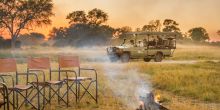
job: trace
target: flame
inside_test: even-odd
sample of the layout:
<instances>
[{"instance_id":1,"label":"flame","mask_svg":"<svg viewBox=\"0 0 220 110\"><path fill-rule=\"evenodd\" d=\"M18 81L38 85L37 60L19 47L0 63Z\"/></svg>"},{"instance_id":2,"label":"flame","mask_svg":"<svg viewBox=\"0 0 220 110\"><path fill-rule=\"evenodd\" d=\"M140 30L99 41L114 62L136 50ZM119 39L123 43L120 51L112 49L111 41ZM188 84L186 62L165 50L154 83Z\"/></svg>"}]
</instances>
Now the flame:
<instances>
[{"instance_id":1,"label":"flame","mask_svg":"<svg viewBox=\"0 0 220 110\"><path fill-rule=\"evenodd\" d=\"M154 99L156 103L160 104L161 97L158 93L154 98Z\"/></svg>"}]
</instances>

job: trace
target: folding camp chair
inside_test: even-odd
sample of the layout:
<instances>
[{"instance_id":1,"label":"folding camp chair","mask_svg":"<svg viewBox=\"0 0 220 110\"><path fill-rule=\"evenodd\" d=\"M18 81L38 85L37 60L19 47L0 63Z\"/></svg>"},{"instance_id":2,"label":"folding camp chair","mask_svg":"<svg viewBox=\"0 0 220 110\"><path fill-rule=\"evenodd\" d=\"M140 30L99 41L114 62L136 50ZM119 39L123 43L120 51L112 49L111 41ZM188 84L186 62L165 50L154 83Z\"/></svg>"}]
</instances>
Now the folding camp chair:
<instances>
[{"instance_id":1,"label":"folding camp chair","mask_svg":"<svg viewBox=\"0 0 220 110\"><path fill-rule=\"evenodd\" d=\"M12 86L8 86L8 96L12 94L12 99L13 97L12 103L9 99L8 101L13 107L14 110L16 108L17 110L21 109L22 105L27 104L27 103L31 105L34 109L38 109L38 107L37 107L32 103L30 99L32 99L35 97L30 97L30 96L34 89L32 85L25 83L27 84L18 84L18 80L19 76L24 76L28 77L27 74L28 73L18 73L17 71L16 64L16 60L12 58L7 58L9 59L0 59L0 76L4 84L5 83L9 81L5 78L9 76L12 84ZM27 95L23 95L22 93L26 91L29 90L31 91L27 92ZM16 80L14 81L13 73L15 73L16 77ZM17 99L19 98L18 96L22 97L25 100ZM35 75L34 73L30 73L30 75ZM2 90L4 90L4 86L3 88L0 88ZM16 94L16 99L15 97ZM20 101L20 105L19 103Z\"/></svg>"},{"instance_id":2,"label":"folding camp chair","mask_svg":"<svg viewBox=\"0 0 220 110\"><path fill-rule=\"evenodd\" d=\"M67 77L65 80L68 82L72 82L72 84L68 85L67 93L69 90L72 91L75 95L76 93L76 101L80 101L87 92L92 98L93 99L98 103L98 92L97 77L97 73L95 69L90 69L80 68L80 64L79 59L77 56L60 56L58 57L59 69L60 71L65 70L67 68L77 68L78 70L78 76L72 77ZM81 77L80 74L81 76L81 71L93 71L91 72L95 73L95 78L89 77ZM95 83L95 96L90 93L89 90L90 86L94 83ZM74 93L74 90L72 90L73 83L77 82L75 83L77 83L76 91L78 91ZM81 96L80 94L80 90L81 86L84 90L84 91ZM85 81L89 81L89 84L85 86L86 85L82 83ZM71 72L74 71L73 69Z\"/></svg>"},{"instance_id":3,"label":"folding camp chair","mask_svg":"<svg viewBox=\"0 0 220 110\"><path fill-rule=\"evenodd\" d=\"M0 88L2 88L2 90L0 92L2 94L2 98L4 99L0 99L0 109L3 105L4 106L4 110L7 110L5 109L9 110L9 103L8 90L7 85L6 87L5 83L0 83ZM3 78L3 80L4 80L4 79Z\"/></svg>"},{"instance_id":4,"label":"folding camp chair","mask_svg":"<svg viewBox=\"0 0 220 110\"><path fill-rule=\"evenodd\" d=\"M67 105L67 103L60 95L58 91L59 91L61 87L65 84L63 81L56 80L52 80L52 76L56 74L52 74L53 72L57 72L58 74L58 71L53 71L51 70L49 58L29 58L28 61L28 66L27 71L28 73L33 72L37 72L39 78L40 73L42 73L43 79L40 81L36 82L32 82L28 80L31 84L33 84L36 89L37 87L38 93L39 91L40 96L43 96L43 109L47 103L50 103L52 98L56 96L61 100ZM46 70L49 70L49 80L46 80ZM49 88L49 97L46 96L45 88ZM52 87L54 86L58 86L58 88L56 89ZM52 92L54 93L51 93Z\"/></svg>"}]
</instances>

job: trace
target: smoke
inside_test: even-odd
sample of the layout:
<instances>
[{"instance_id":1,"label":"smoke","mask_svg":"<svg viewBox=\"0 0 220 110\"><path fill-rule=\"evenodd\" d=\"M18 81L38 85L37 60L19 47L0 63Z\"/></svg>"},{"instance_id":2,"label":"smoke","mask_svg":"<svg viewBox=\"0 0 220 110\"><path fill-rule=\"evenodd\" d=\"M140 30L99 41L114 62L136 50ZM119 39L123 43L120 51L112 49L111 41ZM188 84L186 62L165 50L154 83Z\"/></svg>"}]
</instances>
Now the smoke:
<instances>
[{"instance_id":1,"label":"smoke","mask_svg":"<svg viewBox=\"0 0 220 110\"><path fill-rule=\"evenodd\" d=\"M53 55L58 56L56 55L63 54L71 54L75 55L80 56L81 61L84 62L101 63L104 71L103 73L107 79L107 83L116 98L120 100L127 108L134 109L139 105L139 96L145 96L146 94L147 93L151 91L151 84L145 79L148 78L145 74L141 74L137 68L137 67L133 66L132 63L122 63L118 62L114 63L110 63L110 62L107 55L105 49L107 48L103 47L97 47L89 48L83 47L85 48L78 48L66 47L64 48L56 48L46 51L43 49L34 49L36 50L33 50L37 52L37 54L46 56L51 55L54 57ZM23 61L24 60L26 60L26 57L31 56L36 53L33 53L33 51L26 51L25 56L21 53L25 51L21 51L14 50L16 51L12 51L12 55L15 55L12 57L18 58ZM56 56L55 59L57 58Z\"/></svg>"},{"instance_id":2,"label":"smoke","mask_svg":"<svg viewBox=\"0 0 220 110\"><path fill-rule=\"evenodd\" d=\"M149 82L145 81L143 77L141 77L139 71L138 73L138 69L130 68L129 69L125 66L128 64L124 64L118 63L112 64L106 63L103 67L105 71L105 74L108 79L108 83L116 98L117 96L123 103L125 105L129 108L134 109L139 105L139 98L140 96L144 96L151 91L151 87Z\"/></svg>"}]
</instances>

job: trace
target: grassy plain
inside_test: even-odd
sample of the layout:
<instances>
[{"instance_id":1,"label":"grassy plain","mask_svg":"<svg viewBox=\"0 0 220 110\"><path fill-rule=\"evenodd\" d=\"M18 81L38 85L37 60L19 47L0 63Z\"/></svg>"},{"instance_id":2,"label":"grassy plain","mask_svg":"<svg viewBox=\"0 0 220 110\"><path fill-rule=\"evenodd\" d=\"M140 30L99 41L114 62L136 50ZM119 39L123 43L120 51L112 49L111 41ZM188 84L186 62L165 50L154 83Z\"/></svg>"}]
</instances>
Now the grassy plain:
<instances>
[{"instance_id":1,"label":"grassy plain","mask_svg":"<svg viewBox=\"0 0 220 110\"><path fill-rule=\"evenodd\" d=\"M163 105L172 110L219 110L220 108L220 47L195 45L187 45L179 44L174 54L174 57L169 58L160 63L150 62L149 63L139 60L135 60L125 64L123 63L109 63L105 53L105 48L94 48L90 49L86 48L81 49L69 48L36 47L32 48L16 50L17 51L4 50L0 50L0 58L13 57L17 58L19 71L26 71L26 58L31 56L34 57L42 57L40 56L50 57L52 62L52 68L57 70L57 55L64 54L80 55L82 67L96 68L98 72L99 90L99 104L95 104L94 102L85 100L77 106L74 101L71 101L71 107L67 108L63 106L59 106L54 101L51 106L47 106L47 109L54 109L58 110L63 109L70 110L74 109L79 110L117 110L134 109L138 102L137 101L136 92L140 83L138 82L145 82L150 88L143 88L151 90L156 94L160 94Z\"/></svg>"}]
</instances>

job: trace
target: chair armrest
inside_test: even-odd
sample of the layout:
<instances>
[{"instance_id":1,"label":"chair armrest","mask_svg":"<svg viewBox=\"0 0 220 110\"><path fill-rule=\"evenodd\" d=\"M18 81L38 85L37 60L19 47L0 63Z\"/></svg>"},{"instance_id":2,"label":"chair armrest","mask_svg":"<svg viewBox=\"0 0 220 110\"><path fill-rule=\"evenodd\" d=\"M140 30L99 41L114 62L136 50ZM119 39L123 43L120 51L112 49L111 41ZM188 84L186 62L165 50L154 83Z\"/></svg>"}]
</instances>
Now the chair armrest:
<instances>
[{"instance_id":1,"label":"chair armrest","mask_svg":"<svg viewBox=\"0 0 220 110\"><path fill-rule=\"evenodd\" d=\"M1 82L0 81L0 86L1 84L3 86L3 90L4 94L3 93L4 97L8 98L8 88L6 84ZM8 100L8 99L7 98L7 100Z\"/></svg>"},{"instance_id":2,"label":"chair armrest","mask_svg":"<svg viewBox=\"0 0 220 110\"><path fill-rule=\"evenodd\" d=\"M76 71L72 70L51 70L51 72L58 72L60 77L60 74L64 72L66 74L66 78L70 77L69 76L68 74L70 71L71 73L72 71L77 79L77 75ZM59 78L59 80L60 80L60 79Z\"/></svg>"},{"instance_id":3,"label":"chair armrest","mask_svg":"<svg viewBox=\"0 0 220 110\"><path fill-rule=\"evenodd\" d=\"M10 77L12 82L12 86L14 87L15 86L14 81L13 75L9 74L0 74L1 80L2 78L4 83L5 82L4 79L4 77Z\"/></svg>"},{"instance_id":4,"label":"chair armrest","mask_svg":"<svg viewBox=\"0 0 220 110\"><path fill-rule=\"evenodd\" d=\"M6 84L4 82L0 82L0 85L4 86L3 87L7 88Z\"/></svg>"},{"instance_id":5,"label":"chair armrest","mask_svg":"<svg viewBox=\"0 0 220 110\"><path fill-rule=\"evenodd\" d=\"M28 73L28 74L32 72L38 72L42 73L43 75L43 80L45 83L46 79L45 72L43 70L39 70L35 69L37 70L32 69L27 71L30 71L26 73ZM37 75L38 77L37 73L35 73Z\"/></svg>"},{"instance_id":6,"label":"chair armrest","mask_svg":"<svg viewBox=\"0 0 220 110\"><path fill-rule=\"evenodd\" d=\"M79 68L81 72L81 70L88 71L93 71L95 74L95 78L97 81L97 71L95 69L91 68L80 68Z\"/></svg>"},{"instance_id":7,"label":"chair armrest","mask_svg":"<svg viewBox=\"0 0 220 110\"><path fill-rule=\"evenodd\" d=\"M51 72L59 72L59 70L51 70Z\"/></svg>"},{"instance_id":8,"label":"chair armrest","mask_svg":"<svg viewBox=\"0 0 220 110\"><path fill-rule=\"evenodd\" d=\"M27 76L28 77L30 75L35 76L37 83L39 80L38 75L36 73L32 73L28 72L30 73L17 73L17 75Z\"/></svg>"}]
</instances>

